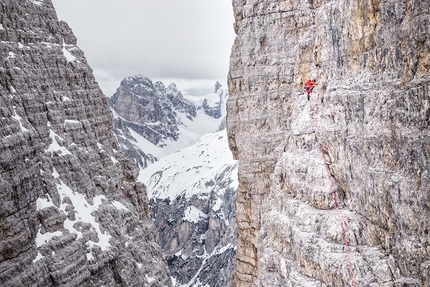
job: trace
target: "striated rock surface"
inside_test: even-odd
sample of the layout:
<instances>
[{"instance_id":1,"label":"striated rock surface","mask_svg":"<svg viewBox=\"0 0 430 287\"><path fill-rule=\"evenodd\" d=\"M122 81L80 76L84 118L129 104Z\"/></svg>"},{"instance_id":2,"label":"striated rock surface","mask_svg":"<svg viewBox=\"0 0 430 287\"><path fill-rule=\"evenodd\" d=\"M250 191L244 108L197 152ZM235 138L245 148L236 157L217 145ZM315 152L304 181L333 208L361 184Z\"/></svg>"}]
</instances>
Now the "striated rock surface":
<instances>
[{"instance_id":1,"label":"striated rock surface","mask_svg":"<svg viewBox=\"0 0 430 287\"><path fill-rule=\"evenodd\" d=\"M409 0L346 0L283 1L233 0L237 36L231 54L229 81L230 96L227 103L227 125L230 148L239 163L239 184L236 203L238 233L236 263L230 286L353 286L347 251L338 215L333 202L324 162L327 162L329 174L346 226L355 286L429 286L430 246L429 225L430 215L430 165L430 71L430 2ZM312 101L307 101L302 85L308 77L317 79L319 86L312 95ZM314 121L313 104L316 111Z\"/></svg>"},{"instance_id":2,"label":"striated rock surface","mask_svg":"<svg viewBox=\"0 0 430 287\"><path fill-rule=\"evenodd\" d=\"M197 286L220 287L227 286L231 276L235 256L236 226L234 205L235 193L237 186L237 163L233 158L228 147L226 130L206 134L187 147L161 159L140 172L139 179L147 185L150 202L151 216L159 232L161 246L166 257L173 281L175 286Z\"/></svg>"},{"instance_id":3,"label":"striated rock surface","mask_svg":"<svg viewBox=\"0 0 430 287\"><path fill-rule=\"evenodd\" d=\"M76 45L76 38L66 23L57 20L55 10L50 0L3 0L0 5L0 199L2 203L0 209L0 283L4 286L171 286L170 275L159 245L157 232L149 217L148 201L145 186L137 182L138 170L123 154L112 132L112 115L105 97L98 86L82 52Z\"/></svg>"}]
</instances>

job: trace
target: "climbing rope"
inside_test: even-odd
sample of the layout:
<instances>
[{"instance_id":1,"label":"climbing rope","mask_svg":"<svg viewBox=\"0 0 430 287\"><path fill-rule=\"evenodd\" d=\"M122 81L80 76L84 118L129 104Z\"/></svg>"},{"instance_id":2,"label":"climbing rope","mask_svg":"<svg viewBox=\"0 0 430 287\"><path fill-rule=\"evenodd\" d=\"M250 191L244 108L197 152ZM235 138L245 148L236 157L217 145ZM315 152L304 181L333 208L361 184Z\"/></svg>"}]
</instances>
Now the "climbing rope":
<instances>
[{"instance_id":1,"label":"climbing rope","mask_svg":"<svg viewBox=\"0 0 430 287\"><path fill-rule=\"evenodd\" d=\"M329 184L330 192L337 212L341 227L345 243L347 254L349 264L349 268L351 279L351 283L353 287L356 287L355 276L353 270L353 265L351 257L351 254L349 246L349 238L347 228L344 217L338 203L335 191L332 184L331 175L324 153L322 144L319 142L319 147L320 151L325 167L327 177ZM311 97L312 108L314 117L314 122L315 128L318 128L318 121L316 115L315 103L314 102L313 97Z\"/></svg>"}]
</instances>

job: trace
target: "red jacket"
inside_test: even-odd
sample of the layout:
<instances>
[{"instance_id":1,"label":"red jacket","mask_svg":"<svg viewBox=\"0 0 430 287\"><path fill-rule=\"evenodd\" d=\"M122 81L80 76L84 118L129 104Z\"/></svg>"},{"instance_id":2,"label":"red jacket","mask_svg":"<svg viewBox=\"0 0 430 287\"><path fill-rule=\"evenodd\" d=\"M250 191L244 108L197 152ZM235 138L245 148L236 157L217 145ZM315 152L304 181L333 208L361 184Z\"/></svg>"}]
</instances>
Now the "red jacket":
<instances>
[{"instance_id":1,"label":"red jacket","mask_svg":"<svg viewBox=\"0 0 430 287\"><path fill-rule=\"evenodd\" d=\"M306 89L310 89L314 86L316 86L319 84L317 83L312 81L312 80L309 79L305 81L304 85Z\"/></svg>"}]
</instances>

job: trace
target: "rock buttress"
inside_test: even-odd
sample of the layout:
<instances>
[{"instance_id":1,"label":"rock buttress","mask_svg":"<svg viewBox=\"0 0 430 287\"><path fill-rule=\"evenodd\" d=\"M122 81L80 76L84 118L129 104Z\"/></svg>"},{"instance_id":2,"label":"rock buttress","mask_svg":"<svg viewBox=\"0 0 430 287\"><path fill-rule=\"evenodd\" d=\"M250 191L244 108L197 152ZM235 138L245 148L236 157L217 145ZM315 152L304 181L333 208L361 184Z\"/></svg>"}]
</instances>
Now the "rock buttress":
<instances>
[{"instance_id":1,"label":"rock buttress","mask_svg":"<svg viewBox=\"0 0 430 287\"><path fill-rule=\"evenodd\" d=\"M430 89L429 85L430 37L430 1L380 1L376 0L314 1L255 1L233 0L236 36L230 62L227 126L230 148L239 162L239 185L236 202L238 234L237 255L231 286L350 286L351 279L343 235L330 191L320 144L347 227L356 286L429 286L430 246L429 227L430 159ZM307 77L316 79L320 83L309 102L302 86ZM316 108L315 122L312 105Z\"/></svg>"},{"instance_id":2,"label":"rock buttress","mask_svg":"<svg viewBox=\"0 0 430 287\"><path fill-rule=\"evenodd\" d=\"M68 25L58 20L51 1L4 0L0 4L0 177L0 281L3 286L171 286L169 272L158 242L157 231L149 219L148 202L145 186L136 182L138 170L121 152L112 132L112 116L105 97L102 93L82 52L76 45L76 39Z\"/></svg>"}]
</instances>

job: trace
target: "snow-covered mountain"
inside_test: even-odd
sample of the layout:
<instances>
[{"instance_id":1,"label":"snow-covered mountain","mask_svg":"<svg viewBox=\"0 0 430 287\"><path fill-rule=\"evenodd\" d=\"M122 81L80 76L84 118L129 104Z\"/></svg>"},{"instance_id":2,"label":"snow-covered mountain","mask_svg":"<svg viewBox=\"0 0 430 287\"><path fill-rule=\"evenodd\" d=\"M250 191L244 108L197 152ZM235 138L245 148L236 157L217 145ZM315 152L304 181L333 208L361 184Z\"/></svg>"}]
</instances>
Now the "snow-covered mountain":
<instances>
[{"instance_id":1,"label":"snow-covered mountain","mask_svg":"<svg viewBox=\"0 0 430 287\"><path fill-rule=\"evenodd\" d=\"M156 162L140 172L139 181L146 184L150 201L151 216L159 232L161 246L166 257L175 287L196 286L205 286L216 287L227 286L233 267L235 252L236 224L234 206L235 193L237 188L237 163L233 158L228 146L226 129L208 134L201 137L192 144Z\"/></svg>"},{"instance_id":2,"label":"snow-covered mountain","mask_svg":"<svg viewBox=\"0 0 430 287\"><path fill-rule=\"evenodd\" d=\"M213 93L200 97L184 97L173 83L166 88L162 82L153 83L147 78L139 75L123 79L117 91L110 100L114 115L115 132L123 152L137 163L141 169L139 180L147 185L151 217L159 231L160 243L167 260L174 286L179 287L203 286L214 287L227 286L232 271L236 248L236 225L234 205L237 186L237 164L228 147L225 123L227 91L217 82Z\"/></svg>"},{"instance_id":3,"label":"snow-covered mountain","mask_svg":"<svg viewBox=\"0 0 430 287\"><path fill-rule=\"evenodd\" d=\"M159 159L170 154L194 141L200 136L218 129L225 114L225 104L228 94L218 82L215 86L215 92L204 97L186 99L173 83L167 87L161 82L154 83L149 79L141 75L124 78L115 94L108 100L114 112L114 131L123 151L142 169Z\"/></svg>"}]
</instances>

